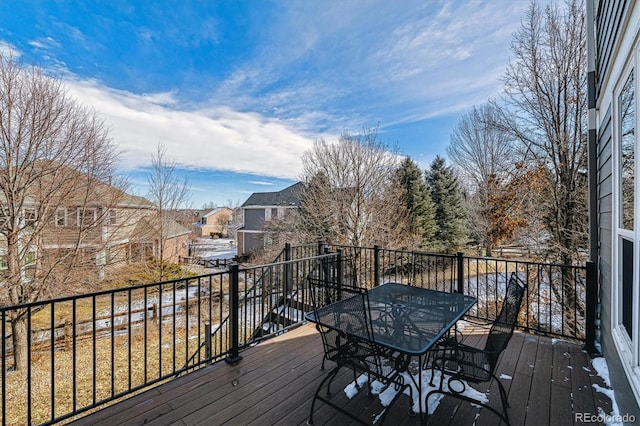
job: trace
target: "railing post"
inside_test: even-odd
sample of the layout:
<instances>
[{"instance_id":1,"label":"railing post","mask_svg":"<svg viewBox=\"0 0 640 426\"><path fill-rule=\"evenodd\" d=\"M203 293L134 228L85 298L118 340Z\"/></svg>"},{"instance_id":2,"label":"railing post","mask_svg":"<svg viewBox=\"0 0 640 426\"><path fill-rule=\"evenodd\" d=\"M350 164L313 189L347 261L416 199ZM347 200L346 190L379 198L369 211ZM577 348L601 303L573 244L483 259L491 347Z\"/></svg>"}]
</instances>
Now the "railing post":
<instances>
[{"instance_id":1,"label":"railing post","mask_svg":"<svg viewBox=\"0 0 640 426\"><path fill-rule=\"evenodd\" d=\"M243 358L239 354L239 274L239 267L237 263L231 265L229 272L230 289L229 287L230 294L229 321L230 352L229 356L225 359L228 364L235 364Z\"/></svg>"},{"instance_id":2,"label":"railing post","mask_svg":"<svg viewBox=\"0 0 640 426\"><path fill-rule=\"evenodd\" d=\"M339 286L342 287L342 282L344 271L342 263L344 257L342 254L342 249L338 249L338 254L336 257L336 263L337 261L336 270L336 276L337 274L336 281L337 281Z\"/></svg>"},{"instance_id":3,"label":"railing post","mask_svg":"<svg viewBox=\"0 0 640 426\"><path fill-rule=\"evenodd\" d=\"M283 297L284 295L285 300L292 290L292 265L289 263L285 263L284 268L284 292ZM289 262L292 258L291 247L291 243L285 243L284 261Z\"/></svg>"},{"instance_id":4,"label":"railing post","mask_svg":"<svg viewBox=\"0 0 640 426\"><path fill-rule=\"evenodd\" d=\"M210 360L212 356L212 344L211 346L212 341L211 324L207 322L206 324L205 322L205 358L206 360Z\"/></svg>"},{"instance_id":5,"label":"railing post","mask_svg":"<svg viewBox=\"0 0 640 426\"><path fill-rule=\"evenodd\" d=\"M464 253L460 251L457 254L457 287L456 292L460 294L464 294Z\"/></svg>"},{"instance_id":6,"label":"railing post","mask_svg":"<svg viewBox=\"0 0 640 426\"><path fill-rule=\"evenodd\" d=\"M374 287L375 287L379 286L380 282L380 247L376 244L374 247Z\"/></svg>"},{"instance_id":7,"label":"railing post","mask_svg":"<svg viewBox=\"0 0 640 426\"><path fill-rule=\"evenodd\" d=\"M341 290L343 282L343 256L342 249L338 249L337 252L336 262L337 262L336 268L336 272L337 276L336 278L338 290L338 300L341 300Z\"/></svg>"},{"instance_id":8,"label":"railing post","mask_svg":"<svg viewBox=\"0 0 640 426\"><path fill-rule=\"evenodd\" d=\"M586 261L586 284L585 317L585 344L583 349L592 354L598 353L595 346L596 330L596 312L598 300L598 289L597 264L593 261Z\"/></svg>"}]
</instances>

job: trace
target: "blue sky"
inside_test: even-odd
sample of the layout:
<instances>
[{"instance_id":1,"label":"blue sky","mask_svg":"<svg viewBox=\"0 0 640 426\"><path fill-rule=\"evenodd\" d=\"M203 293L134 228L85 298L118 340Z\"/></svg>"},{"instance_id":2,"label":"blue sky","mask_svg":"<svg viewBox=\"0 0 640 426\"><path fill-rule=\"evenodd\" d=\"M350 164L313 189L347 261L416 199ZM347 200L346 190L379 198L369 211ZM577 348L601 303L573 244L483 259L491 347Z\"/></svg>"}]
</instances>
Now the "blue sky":
<instances>
[{"instance_id":1,"label":"blue sky","mask_svg":"<svg viewBox=\"0 0 640 426\"><path fill-rule=\"evenodd\" d=\"M168 157L178 162L192 185L192 205L197 208L210 201L219 205L241 203L253 192L277 191L300 179L301 154L317 139L336 140L344 130L353 133L379 126L379 137L426 168L436 155L445 156L451 131L465 112L501 93L500 79L508 62L510 42L529 4L524 0L453 0L449 1L405 0L396 2L385 0L297 0L53 1L0 1L0 51L12 50L24 63L37 65L65 80L70 93L85 105L95 108L109 127L112 138L122 152L121 173L130 177L133 194L146 195L146 172L159 142L166 146Z\"/></svg>"}]
</instances>

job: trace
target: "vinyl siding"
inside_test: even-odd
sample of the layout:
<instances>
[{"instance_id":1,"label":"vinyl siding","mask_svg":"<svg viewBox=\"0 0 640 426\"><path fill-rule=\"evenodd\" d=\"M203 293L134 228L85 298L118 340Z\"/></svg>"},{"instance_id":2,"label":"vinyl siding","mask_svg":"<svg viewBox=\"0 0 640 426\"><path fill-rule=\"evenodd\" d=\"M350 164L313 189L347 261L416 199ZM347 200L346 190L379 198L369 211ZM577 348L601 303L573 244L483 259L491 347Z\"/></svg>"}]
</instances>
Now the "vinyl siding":
<instances>
[{"instance_id":1,"label":"vinyl siding","mask_svg":"<svg viewBox=\"0 0 640 426\"><path fill-rule=\"evenodd\" d=\"M596 12L596 70L597 78L596 91L598 96L602 86L601 84L606 77L608 69L611 64L611 59L620 32L624 14L628 8L630 2L627 0L602 0L598 2L598 8Z\"/></svg>"}]
</instances>

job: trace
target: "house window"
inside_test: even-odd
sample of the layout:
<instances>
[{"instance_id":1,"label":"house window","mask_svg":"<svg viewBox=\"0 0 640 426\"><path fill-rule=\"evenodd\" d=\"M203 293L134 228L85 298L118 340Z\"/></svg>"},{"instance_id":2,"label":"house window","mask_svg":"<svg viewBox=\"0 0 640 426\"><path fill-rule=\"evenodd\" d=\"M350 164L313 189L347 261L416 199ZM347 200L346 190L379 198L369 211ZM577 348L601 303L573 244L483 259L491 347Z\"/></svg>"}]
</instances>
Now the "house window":
<instances>
[{"instance_id":1,"label":"house window","mask_svg":"<svg viewBox=\"0 0 640 426\"><path fill-rule=\"evenodd\" d=\"M79 226L91 226L95 224L96 220L96 208L78 208L77 212L78 218L78 222L77 222Z\"/></svg>"},{"instance_id":2,"label":"house window","mask_svg":"<svg viewBox=\"0 0 640 426\"><path fill-rule=\"evenodd\" d=\"M633 71L627 79L618 100L620 107L620 138L619 154L620 164L620 227L627 230L634 231L634 183L635 161L635 97Z\"/></svg>"},{"instance_id":3,"label":"house window","mask_svg":"<svg viewBox=\"0 0 640 426\"><path fill-rule=\"evenodd\" d=\"M23 211L23 215L25 226L32 226L36 221L36 212L35 208L25 208Z\"/></svg>"},{"instance_id":4,"label":"house window","mask_svg":"<svg viewBox=\"0 0 640 426\"><path fill-rule=\"evenodd\" d=\"M108 212L108 224L111 225L116 225L117 223L117 210L115 209L109 209Z\"/></svg>"},{"instance_id":5,"label":"house window","mask_svg":"<svg viewBox=\"0 0 640 426\"><path fill-rule=\"evenodd\" d=\"M621 287L619 291L619 308L620 312L619 319L629 337L633 339L633 324L634 308L633 299L634 277L634 245L636 244L634 236L635 194L635 185L634 178L636 166L635 157L635 95L634 74L633 69L626 80L618 97L619 134L618 159L620 165L619 170L619 195L618 199L619 215L619 249L621 254L618 258L620 263L619 267L621 278Z\"/></svg>"},{"instance_id":6,"label":"house window","mask_svg":"<svg viewBox=\"0 0 640 426\"><path fill-rule=\"evenodd\" d=\"M277 218L279 217L278 212L278 208L272 208L271 211L271 217L273 218Z\"/></svg>"},{"instance_id":7,"label":"house window","mask_svg":"<svg viewBox=\"0 0 640 426\"><path fill-rule=\"evenodd\" d=\"M614 228L614 273L612 277L613 320L614 334L617 344L624 355L626 365L634 368L640 365L640 311L640 235L638 226L640 215L640 204L638 200L638 184L634 179L639 167L635 155L638 148L638 138L636 134L636 124L637 118L635 94L638 90L638 79L635 75L635 69L628 69L620 79L614 95L614 160L615 167L613 191L614 196L613 215L615 223Z\"/></svg>"},{"instance_id":8,"label":"house window","mask_svg":"<svg viewBox=\"0 0 640 426\"><path fill-rule=\"evenodd\" d=\"M26 279L27 278L33 278L35 277L36 265L36 253L32 251L26 254L25 259L25 269L24 267Z\"/></svg>"},{"instance_id":9,"label":"house window","mask_svg":"<svg viewBox=\"0 0 640 426\"><path fill-rule=\"evenodd\" d=\"M55 220L56 226L65 227L67 226L67 209L63 207L56 209Z\"/></svg>"}]
</instances>

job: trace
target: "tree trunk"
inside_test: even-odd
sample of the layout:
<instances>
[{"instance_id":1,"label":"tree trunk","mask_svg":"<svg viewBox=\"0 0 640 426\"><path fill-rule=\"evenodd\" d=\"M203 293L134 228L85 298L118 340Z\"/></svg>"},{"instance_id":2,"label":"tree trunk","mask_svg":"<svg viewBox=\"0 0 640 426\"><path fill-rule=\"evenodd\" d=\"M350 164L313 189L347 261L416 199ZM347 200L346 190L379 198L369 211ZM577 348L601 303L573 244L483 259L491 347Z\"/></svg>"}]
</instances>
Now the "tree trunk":
<instances>
[{"instance_id":1,"label":"tree trunk","mask_svg":"<svg viewBox=\"0 0 640 426\"><path fill-rule=\"evenodd\" d=\"M28 334L27 333L27 316L22 316L11 321L13 350L14 356L14 364L15 370L26 370L29 361L29 357L27 341Z\"/></svg>"}]
</instances>

